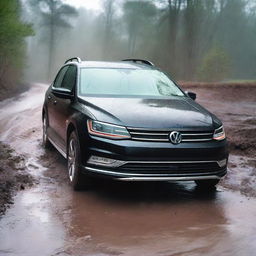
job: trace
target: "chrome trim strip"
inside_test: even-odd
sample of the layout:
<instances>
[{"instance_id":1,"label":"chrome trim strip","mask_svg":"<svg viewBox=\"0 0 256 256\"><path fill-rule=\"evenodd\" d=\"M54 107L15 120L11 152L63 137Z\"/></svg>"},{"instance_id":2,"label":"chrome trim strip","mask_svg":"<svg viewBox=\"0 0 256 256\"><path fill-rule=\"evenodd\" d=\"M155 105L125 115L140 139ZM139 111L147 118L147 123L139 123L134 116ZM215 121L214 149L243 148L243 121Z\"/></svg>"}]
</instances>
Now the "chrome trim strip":
<instances>
[{"instance_id":1,"label":"chrome trim strip","mask_svg":"<svg viewBox=\"0 0 256 256\"><path fill-rule=\"evenodd\" d=\"M124 161L125 162L123 164L118 167L125 166L127 164L185 164L183 163L187 164L204 163L214 163L218 164L218 161L206 161L202 160L204 161ZM121 160L119 161L123 161L123 160ZM105 166L106 168L106 165Z\"/></svg>"},{"instance_id":2,"label":"chrome trim strip","mask_svg":"<svg viewBox=\"0 0 256 256\"><path fill-rule=\"evenodd\" d=\"M48 138L51 143L57 150L64 158L68 158L67 157L66 153L53 141L48 135Z\"/></svg>"},{"instance_id":3,"label":"chrome trim strip","mask_svg":"<svg viewBox=\"0 0 256 256\"><path fill-rule=\"evenodd\" d=\"M166 142L166 141L169 142L169 139L161 139L147 138L132 137L131 138L132 140L143 141L153 141Z\"/></svg>"},{"instance_id":4,"label":"chrome trim strip","mask_svg":"<svg viewBox=\"0 0 256 256\"><path fill-rule=\"evenodd\" d=\"M167 136L170 134L168 133L160 133L162 132L156 133L152 133L148 132L150 133L136 132L130 132L130 134L141 135L146 135L151 136L149 135L156 136L154 135L159 136Z\"/></svg>"},{"instance_id":5,"label":"chrome trim strip","mask_svg":"<svg viewBox=\"0 0 256 256\"><path fill-rule=\"evenodd\" d=\"M149 135L156 136L167 136L171 133L166 133L158 132L160 133L155 133L147 132L149 133L137 132L130 132L130 134L139 135L146 135L151 136ZM209 135L213 136L213 133L197 133L199 134L193 133L182 133L181 131L182 136L205 136Z\"/></svg>"},{"instance_id":6,"label":"chrome trim strip","mask_svg":"<svg viewBox=\"0 0 256 256\"><path fill-rule=\"evenodd\" d=\"M151 132L149 131L156 132L168 132L170 133L172 131L177 131L175 130L179 131L179 129L180 128L171 128L173 127L165 129L151 128L143 128L129 127L125 127L129 130L134 131L138 130L139 131L147 131ZM182 130L184 131L180 131L182 133L192 132L191 130ZM206 133L213 134L213 132L209 133L209 131L204 132ZM205 133L201 130L200 131L201 133ZM193 130L193 132L197 132L194 130ZM220 128L219 126L218 130Z\"/></svg>"},{"instance_id":7,"label":"chrome trim strip","mask_svg":"<svg viewBox=\"0 0 256 256\"><path fill-rule=\"evenodd\" d=\"M158 164L162 164L177 163L189 163L187 164L192 163L217 163L218 161L209 160L207 161L201 160L203 161L198 160L200 161L128 161L125 163L137 163L148 164L146 163L153 164L151 163L156 164L154 163Z\"/></svg>"},{"instance_id":8,"label":"chrome trim strip","mask_svg":"<svg viewBox=\"0 0 256 256\"><path fill-rule=\"evenodd\" d=\"M128 181L188 181L210 179L220 179L222 178L216 175L210 175L208 176L197 176L179 177L135 177L121 178L117 178L117 180Z\"/></svg>"},{"instance_id":9,"label":"chrome trim strip","mask_svg":"<svg viewBox=\"0 0 256 256\"><path fill-rule=\"evenodd\" d=\"M213 133L197 133L199 134L193 133L194 134L190 133L192 134L188 133L182 133L181 131L182 136L195 136L200 135L198 136L202 136L206 135L204 136L209 135L213 135Z\"/></svg>"},{"instance_id":10,"label":"chrome trim strip","mask_svg":"<svg viewBox=\"0 0 256 256\"><path fill-rule=\"evenodd\" d=\"M213 139L211 138L206 138L204 139L182 139L181 143L182 142L187 142L200 141L210 141Z\"/></svg>"},{"instance_id":11,"label":"chrome trim strip","mask_svg":"<svg viewBox=\"0 0 256 256\"><path fill-rule=\"evenodd\" d=\"M132 140L141 141L148 141L165 142L169 142L169 138L168 137L172 129L164 130L149 129L139 128L127 128ZM189 131L180 131L181 134L183 138L181 142L194 142L207 141L211 141L213 138L213 132L205 132L197 133L194 131L193 133L189 133ZM200 138L200 136L210 136L210 138ZM156 136L162 136L165 138L153 138ZM146 137L142 137L139 135L151 136L150 138ZM193 135L194 137L199 136L199 138L193 138ZM189 137L191 137L190 138L186 138Z\"/></svg>"},{"instance_id":12,"label":"chrome trim strip","mask_svg":"<svg viewBox=\"0 0 256 256\"><path fill-rule=\"evenodd\" d=\"M170 140L168 139L163 139L147 138L135 137L131 137L132 140L141 141L153 141L166 142L170 142ZM189 142L204 141L210 141L214 139L210 138L205 138L203 139L182 139L181 143L184 142Z\"/></svg>"},{"instance_id":13,"label":"chrome trim strip","mask_svg":"<svg viewBox=\"0 0 256 256\"><path fill-rule=\"evenodd\" d=\"M168 176L166 176L167 174L166 175L161 177L159 174L150 174L146 175L135 173L126 173L116 172L88 167L87 166L82 168L92 172L100 174L109 175L114 175L113 179L114 178L120 180L137 180L144 181L148 180L155 181L153 180L178 181L192 180L213 179L219 179L222 177L215 175L189 176L186 174L187 175L183 177L179 176L174 177ZM115 175L127 176L129 177L115 177Z\"/></svg>"}]
</instances>

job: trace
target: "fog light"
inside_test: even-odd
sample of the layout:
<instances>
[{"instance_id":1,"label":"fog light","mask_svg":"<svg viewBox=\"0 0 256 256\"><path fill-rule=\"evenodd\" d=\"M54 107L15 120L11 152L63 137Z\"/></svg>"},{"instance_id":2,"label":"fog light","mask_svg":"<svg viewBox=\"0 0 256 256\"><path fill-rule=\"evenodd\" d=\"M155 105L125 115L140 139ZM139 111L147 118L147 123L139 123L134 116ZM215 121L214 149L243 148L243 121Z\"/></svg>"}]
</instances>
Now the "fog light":
<instances>
[{"instance_id":1,"label":"fog light","mask_svg":"<svg viewBox=\"0 0 256 256\"><path fill-rule=\"evenodd\" d=\"M224 167L227 163L227 159L222 159L224 160L217 161L217 162L219 166L220 167Z\"/></svg>"},{"instance_id":2,"label":"fog light","mask_svg":"<svg viewBox=\"0 0 256 256\"><path fill-rule=\"evenodd\" d=\"M111 167L119 167L125 164L126 162L124 161L113 159L103 157L95 156L91 156L87 162L89 164L104 166Z\"/></svg>"}]
</instances>

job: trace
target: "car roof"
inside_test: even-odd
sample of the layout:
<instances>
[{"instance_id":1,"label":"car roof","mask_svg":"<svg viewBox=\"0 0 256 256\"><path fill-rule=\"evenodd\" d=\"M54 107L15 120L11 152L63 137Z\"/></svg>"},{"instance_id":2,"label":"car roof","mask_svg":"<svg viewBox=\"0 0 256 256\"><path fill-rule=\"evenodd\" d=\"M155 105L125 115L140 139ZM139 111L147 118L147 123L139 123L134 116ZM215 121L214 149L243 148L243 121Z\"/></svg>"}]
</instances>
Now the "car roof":
<instances>
[{"instance_id":1,"label":"car roof","mask_svg":"<svg viewBox=\"0 0 256 256\"><path fill-rule=\"evenodd\" d=\"M71 62L67 62L66 65L70 64L74 64L81 68L111 68L115 69L119 68L128 69L145 69L152 70L158 69L154 66L152 66L147 64L137 63L130 61L111 62L103 61L83 61L79 62L73 61L69 61Z\"/></svg>"}]
</instances>

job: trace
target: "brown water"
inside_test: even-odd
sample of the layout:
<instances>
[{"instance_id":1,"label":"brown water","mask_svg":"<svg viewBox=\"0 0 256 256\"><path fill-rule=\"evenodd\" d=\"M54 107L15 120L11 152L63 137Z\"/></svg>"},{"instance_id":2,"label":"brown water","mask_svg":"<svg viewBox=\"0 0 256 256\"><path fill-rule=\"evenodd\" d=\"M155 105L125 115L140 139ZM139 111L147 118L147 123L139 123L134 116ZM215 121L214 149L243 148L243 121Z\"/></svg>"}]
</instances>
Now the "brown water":
<instances>
[{"instance_id":1,"label":"brown water","mask_svg":"<svg viewBox=\"0 0 256 256\"><path fill-rule=\"evenodd\" d=\"M41 148L41 122L40 117L41 107L45 85L38 85L17 99L0 103L0 139L11 145L18 152L26 155L28 169L40 182L32 188L21 192L15 197L14 204L0 221L0 255L41 256L48 255L159 255L163 256L190 255L255 255L256 247L256 199L242 196L239 192L234 192L219 186L216 191L208 192L197 190L193 182L181 183L140 183L134 184L118 182L98 182L93 190L81 192L73 192L67 184L66 162L54 149L46 152Z\"/></svg>"}]
</instances>

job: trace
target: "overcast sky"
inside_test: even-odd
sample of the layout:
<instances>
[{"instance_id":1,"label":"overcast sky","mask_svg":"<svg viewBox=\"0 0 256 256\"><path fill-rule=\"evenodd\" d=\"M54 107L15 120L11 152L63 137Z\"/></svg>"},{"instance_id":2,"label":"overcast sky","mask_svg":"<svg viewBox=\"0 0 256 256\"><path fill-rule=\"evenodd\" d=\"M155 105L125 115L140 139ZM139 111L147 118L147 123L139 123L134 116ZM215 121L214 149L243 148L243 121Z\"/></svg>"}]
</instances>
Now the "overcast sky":
<instances>
[{"instance_id":1,"label":"overcast sky","mask_svg":"<svg viewBox=\"0 0 256 256\"><path fill-rule=\"evenodd\" d=\"M74 6L78 8L81 7L86 7L84 8L100 11L102 9L101 2L101 0L64 0L63 2L67 3Z\"/></svg>"}]
</instances>

